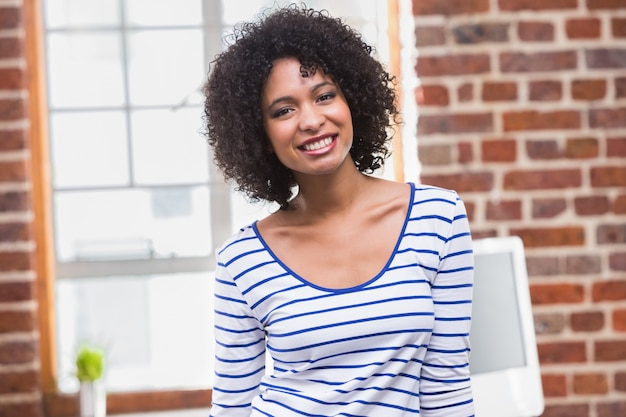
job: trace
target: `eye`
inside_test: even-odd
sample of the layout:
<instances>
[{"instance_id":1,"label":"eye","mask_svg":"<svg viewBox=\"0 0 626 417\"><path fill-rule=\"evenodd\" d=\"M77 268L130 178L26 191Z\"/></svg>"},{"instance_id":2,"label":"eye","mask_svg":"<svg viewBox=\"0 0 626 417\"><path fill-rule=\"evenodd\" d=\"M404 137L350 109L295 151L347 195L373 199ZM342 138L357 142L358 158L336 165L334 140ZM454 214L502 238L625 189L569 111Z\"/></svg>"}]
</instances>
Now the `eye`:
<instances>
[{"instance_id":1,"label":"eye","mask_svg":"<svg viewBox=\"0 0 626 417\"><path fill-rule=\"evenodd\" d=\"M328 92L319 96L317 100L318 102L322 102L330 100L335 97L336 97L336 93L332 92Z\"/></svg>"},{"instance_id":2,"label":"eye","mask_svg":"<svg viewBox=\"0 0 626 417\"><path fill-rule=\"evenodd\" d=\"M278 118L288 114L289 113L294 109L287 107L283 107L272 113L272 117L274 118Z\"/></svg>"}]
</instances>

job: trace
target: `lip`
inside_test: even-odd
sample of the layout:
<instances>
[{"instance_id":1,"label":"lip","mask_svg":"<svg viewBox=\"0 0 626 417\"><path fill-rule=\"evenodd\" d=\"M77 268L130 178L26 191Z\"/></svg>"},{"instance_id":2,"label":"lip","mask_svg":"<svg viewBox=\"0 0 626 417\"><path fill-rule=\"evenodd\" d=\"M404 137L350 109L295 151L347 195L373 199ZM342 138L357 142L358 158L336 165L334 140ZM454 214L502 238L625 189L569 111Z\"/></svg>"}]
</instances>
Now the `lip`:
<instances>
[{"instance_id":1,"label":"lip","mask_svg":"<svg viewBox=\"0 0 626 417\"><path fill-rule=\"evenodd\" d=\"M298 146L299 150L308 154L318 154L323 153L333 148L336 144L337 134L327 134L323 135L320 135L313 138L308 139ZM331 142L316 149L306 149L306 146L314 143L323 141L328 139L332 140Z\"/></svg>"}]
</instances>

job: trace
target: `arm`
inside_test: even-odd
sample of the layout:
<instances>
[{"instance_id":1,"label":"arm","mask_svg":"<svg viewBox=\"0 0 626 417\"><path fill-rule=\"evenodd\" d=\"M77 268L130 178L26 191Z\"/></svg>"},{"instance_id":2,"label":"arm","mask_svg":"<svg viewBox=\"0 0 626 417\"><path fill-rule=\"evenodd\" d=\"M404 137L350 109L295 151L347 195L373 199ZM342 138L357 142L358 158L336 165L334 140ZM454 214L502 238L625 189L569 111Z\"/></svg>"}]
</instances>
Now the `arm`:
<instances>
[{"instance_id":1,"label":"arm","mask_svg":"<svg viewBox=\"0 0 626 417\"><path fill-rule=\"evenodd\" d=\"M218 255L218 264L216 272L214 305L215 311L215 376L213 390L211 417L249 417L251 413L251 401L259 392L259 383L264 374L265 358L265 335L261 325L253 314L237 286Z\"/></svg>"},{"instance_id":2,"label":"arm","mask_svg":"<svg viewBox=\"0 0 626 417\"><path fill-rule=\"evenodd\" d=\"M471 310L473 275L473 263L472 244L468 220L463 202L458 197L446 241L441 251L439 269L432 286L432 294L434 306L435 321L432 335L422 369L420 384L420 400L422 417L465 417L474 416L473 408L469 367L469 333L471 321Z\"/></svg>"}]
</instances>

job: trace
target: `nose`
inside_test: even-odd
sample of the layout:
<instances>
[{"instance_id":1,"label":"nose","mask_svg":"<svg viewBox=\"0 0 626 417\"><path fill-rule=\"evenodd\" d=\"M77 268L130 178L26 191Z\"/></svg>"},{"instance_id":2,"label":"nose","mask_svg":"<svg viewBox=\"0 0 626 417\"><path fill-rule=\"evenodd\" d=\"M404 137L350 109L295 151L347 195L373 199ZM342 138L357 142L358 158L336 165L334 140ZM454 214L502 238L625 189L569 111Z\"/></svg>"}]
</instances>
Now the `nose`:
<instances>
[{"instance_id":1,"label":"nose","mask_svg":"<svg viewBox=\"0 0 626 417\"><path fill-rule=\"evenodd\" d=\"M314 131L319 130L325 121L325 117L322 111L318 108L313 103L309 103L301 107L300 122L300 127L302 130L309 131L313 130Z\"/></svg>"}]
</instances>

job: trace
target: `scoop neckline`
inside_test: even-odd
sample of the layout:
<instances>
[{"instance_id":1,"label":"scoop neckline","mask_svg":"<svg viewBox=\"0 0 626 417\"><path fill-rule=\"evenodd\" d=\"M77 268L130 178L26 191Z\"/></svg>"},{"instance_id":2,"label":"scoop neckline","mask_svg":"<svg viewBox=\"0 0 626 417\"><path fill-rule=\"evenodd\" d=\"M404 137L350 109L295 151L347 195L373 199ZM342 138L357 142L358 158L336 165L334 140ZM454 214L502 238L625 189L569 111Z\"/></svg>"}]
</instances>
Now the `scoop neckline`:
<instances>
[{"instance_id":1,"label":"scoop neckline","mask_svg":"<svg viewBox=\"0 0 626 417\"><path fill-rule=\"evenodd\" d=\"M258 229L257 224L259 220L255 220L252 224L252 229L264 248L272 258L276 262L290 275L308 286L321 291L338 293L347 292L353 292L368 286L379 279L387 271L395 256L402 240L405 234L406 229L410 216L415 194L415 185L412 183L406 183L410 185L410 192L404 221L394 247L386 263L376 275L360 284L351 287L339 288L326 287L315 284L298 274L287 265L275 254Z\"/></svg>"}]
</instances>

